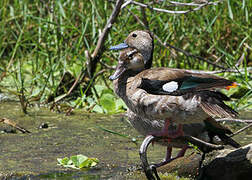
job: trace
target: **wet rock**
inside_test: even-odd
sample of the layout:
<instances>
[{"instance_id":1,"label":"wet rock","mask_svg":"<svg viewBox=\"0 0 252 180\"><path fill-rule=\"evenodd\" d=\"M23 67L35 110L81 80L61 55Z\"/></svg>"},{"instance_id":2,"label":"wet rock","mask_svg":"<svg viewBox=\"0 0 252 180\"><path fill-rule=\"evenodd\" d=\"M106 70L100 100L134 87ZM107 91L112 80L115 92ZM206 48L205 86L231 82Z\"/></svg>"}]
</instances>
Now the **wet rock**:
<instances>
[{"instance_id":1,"label":"wet rock","mask_svg":"<svg viewBox=\"0 0 252 180\"><path fill-rule=\"evenodd\" d=\"M233 150L229 149L227 149L215 152L212 157L210 161L207 159L208 160L207 165L204 166L202 170L200 180L207 180L211 179L220 180L251 180L252 176L252 143L237 149Z\"/></svg>"},{"instance_id":2,"label":"wet rock","mask_svg":"<svg viewBox=\"0 0 252 180\"><path fill-rule=\"evenodd\" d=\"M198 173L199 163L201 159L201 155L198 153L192 153L184 157L175 160L168 164L164 166L159 168L158 171L162 173L169 172L167 173L177 172L179 176L184 176L188 177L190 176L199 180L251 180L252 174L252 143L237 149L226 149L212 152L206 155L203 167L200 171L200 176Z\"/></svg>"},{"instance_id":3,"label":"wet rock","mask_svg":"<svg viewBox=\"0 0 252 180\"><path fill-rule=\"evenodd\" d=\"M5 129L4 128L3 133L7 133L16 134L18 132L14 129Z\"/></svg>"},{"instance_id":4,"label":"wet rock","mask_svg":"<svg viewBox=\"0 0 252 180\"><path fill-rule=\"evenodd\" d=\"M40 124L39 129L44 129L49 127L48 123L44 123L44 122Z\"/></svg>"},{"instance_id":5,"label":"wet rock","mask_svg":"<svg viewBox=\"0 0 252 180\"><path fill-rule=\"evenodd\" d=\"M201 161L201 156L200 154L196 152L192 152L183 157L176 159L166 165L159 168L158 169L159 172L164 173L169 173L178 172L176 173L180 176L187 177L194 177L198 174L198 170L200 159Z\"/></svg>"}]
</instances>

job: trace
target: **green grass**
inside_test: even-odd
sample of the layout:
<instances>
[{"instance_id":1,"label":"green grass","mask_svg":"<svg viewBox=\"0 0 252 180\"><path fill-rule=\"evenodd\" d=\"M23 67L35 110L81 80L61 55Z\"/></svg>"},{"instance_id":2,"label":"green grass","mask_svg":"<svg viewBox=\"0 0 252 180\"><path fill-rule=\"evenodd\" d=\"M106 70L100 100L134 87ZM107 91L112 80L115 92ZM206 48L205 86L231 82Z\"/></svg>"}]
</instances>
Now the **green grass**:
<instances>
[{"instance_id":1,"label":"green grass","mask_svg":"<svg viewBox=\"0 0 252 180\"><path fill-rule=\"evenodd\" d=\"M46 104L54 98L58 98L68 92L72 84L61 86L61 80L69 82L82 75L78 85L65 99L70 106L82 108L88 111L111 113L122 112L125 107L120 101L114 103L110 100L115 98L112 91L112 84L107 78L113 71L98 63L96 69L96 74L105 68L107 70L89 83L93 77L88 77L85 73L87 60L85 56L85 50L92 54L96 46L100 31L104 28L114 6L113 2L98 0L69 0L65 1L59 0L48 2L49 1L7 0L1 0L0 5L0 91L15 94L25 107L32 103ZM230 95L234 94L239 98L230 104L238 110L251 109L252 105L251 70L252 54L250 49L252 44L252 30L251 26L252 12L252 1L248 0L234 1L228 0L216 6L208 6L201 10L184 15L174 15L146 10L147 19L149 23L150 30L157 34L162 41L185 50L195 55L200 56L215 62L218 58L222 57L218 64L226 68L233 68L243 53L244 57L239 67L242 73L226 73L222 75L240 83L241 87L226 94ZM105 50L100 60L104 63L111 66L116 64L117 52L111 52L107 50L109 46L121 43L128 33L136 29L144 29L127 10L123 9L111 30L105 43ZM163 47L155 39L154 66L165 66L181 68L207 70L217 70L218 68L173 50L175 56L167 49ZM126 7L141 18L141 13L136 6L131 5ZM167 2L166 1L157 7L163 8L167 7Z\"/></svg>"}]
</instances>

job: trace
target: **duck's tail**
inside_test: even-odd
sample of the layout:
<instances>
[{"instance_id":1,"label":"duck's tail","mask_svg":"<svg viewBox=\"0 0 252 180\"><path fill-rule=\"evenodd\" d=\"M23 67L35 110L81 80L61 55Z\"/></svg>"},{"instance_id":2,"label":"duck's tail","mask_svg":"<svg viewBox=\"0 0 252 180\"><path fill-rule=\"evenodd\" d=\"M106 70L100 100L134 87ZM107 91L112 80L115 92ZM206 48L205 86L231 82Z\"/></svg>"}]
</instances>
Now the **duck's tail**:
<instances>
[{"instance_id":1,"label":"duck's tail","mask_svg":"<svg viewBox=\"0 0 252 180\"><path fill-rule=\"evenodd\" d=\"M233 146L231 147L237 148L241 147L241 145L226 134L233 134L231 130L224 126L223 126L217 122L216 121L216 120L210 117L204 121L205 123L205 127L208 132L209 138L210 136L211 141L213 140L214 136L218 136L223 144Z\"/></svg>"},{"instance_id":2,"label":"duck's tail","mask_svg":"<svg viewBox=\"0 0 252 180\"><path fill-rule=\"evenodd\" d=\"M230 117L235 117L239 114L235 110L225 104L223 101L229 101L230 99L230 98L220 92L216 91L201 91L200 93L199 91L199 96L201 99L201 106L204 111L211 116L223 117L232 118Z\"/></svg>"}]
</instances>

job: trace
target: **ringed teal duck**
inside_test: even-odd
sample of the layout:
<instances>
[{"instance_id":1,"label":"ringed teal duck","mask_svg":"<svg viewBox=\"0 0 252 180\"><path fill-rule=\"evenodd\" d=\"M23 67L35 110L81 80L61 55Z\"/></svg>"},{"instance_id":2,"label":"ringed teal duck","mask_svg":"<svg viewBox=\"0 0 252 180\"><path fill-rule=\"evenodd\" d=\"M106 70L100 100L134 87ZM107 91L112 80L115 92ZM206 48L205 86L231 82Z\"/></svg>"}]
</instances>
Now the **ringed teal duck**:
<instances>
[{"instance_id":1,"label":"ringed teal duck","mask_svg":"<svg viewBox=\"0 0 252 180\"><path fill-rule=\"evenodd\" d=\"M165 161L156 166L163 165L172 160L170 155L171 151L171 147L176 147L183 148L176 157L182 157L188 147L187 142L183 141L178 141L177 137L185 135L194 136L211 143L216 134L225 144L229 144L234 147L241 146L226 135L233 133L226 128L218 124L211 116L228 117L232 117L238 115L233 109L224 104L223 100L229 100L229 98L218 92L214 91L214 88L235 86L233 82L216 76L206 74L196 73L186 70L166 68L160 68L150 69L152 63L153 43L153 39L149 32L145 31L134 31L126 38L125 42L110 48L113 50L121 50L117 67L115 72L110 78L114 84L114 90L117 95L122 98L128 107L128 116L131 123L135 129L144 135L152 135L166 137L171 140L159 143L167 146L167 155Z\"/></svg>"},{"instance_id":2,"label":"ringed teal duck","mask_svg":"<svg viewBox=\"0 0 252 180\"><path fill-rule=\"evenodd\" d=\"M153 95L141 88L141 84L143 81L143 79L137 77L141 75L140 71L147 71L145 66L144 58L139 51L133 48L125 48L120 53L117 69L114 75L121 74L119 78L113 81L114 85L114 89L116 94L123 99L129 108L127 114L132 125L138 132L145 136L152 134L157 134L161 132L165 125L165 119L147 116L144 114L147 108L156 108L162 106L158 103L170 103L165 101L167 97L163 95ZM204 141L208 142L216 135L215 131L219 132L219 136L223 137L223 142L225 138L224 135L233 133L228 129L220 125L212 118L209 115L204 122L198 122L194 123L194 121L188 123L184 123L182 127L183 132L187 135L198 137ZM167 146L182 148L188 143L177 143L173 141L168 144ZM142 104L140 104L143 97L147 105L138 107ZM170 129L170 131L174 131L174 123L169 127L165 127ZM120 72L125 66L129 70L125 70L125 72ZM139 99L137 99L136 93L140 94ZM206 136L206 130L208 130L209 136L210 137ZM233 146L237 146L237 143L233 143ZM134 102L131 98L135 97ZM139 87L136 83L140 84ZM137 110L142 107L143 109ZM174 96L175 99L178 96ZM152 109L148 110L152 112ZM161 98L161 102L159 101Z\"/></svg>"},{"instance_id":3,"label":"ringed teal duck","mask_svg":"<svg viewBox=\"0 0 252 180\"><path fill-rule=\"evenodd\" d=\"M115 50L124 49L130 47L129 51L121 51L118 64L115 73L109 78L114 81L115 93L124 100L128 108L136 114L144 118L165 121L165 126L163 131L157 133L153 132L155 135L173 138L183 135L183 131L181 131L181 124L201 123L209 120L212 116L223 117L233 117L239 114L223 102L229 100L229 98L223 94L213 90L222 87L229 87L234 86L234 83L223 78L208 74L198 73L186 70L179 69L163 68L164 67L149 69L152 63L153 45L153 39L149 32L143 31L134 31L126 38L125 42L110 49ZM178 133L170 133L166 131L170 125L178 125Z\"/></svg>"}]
</instances>

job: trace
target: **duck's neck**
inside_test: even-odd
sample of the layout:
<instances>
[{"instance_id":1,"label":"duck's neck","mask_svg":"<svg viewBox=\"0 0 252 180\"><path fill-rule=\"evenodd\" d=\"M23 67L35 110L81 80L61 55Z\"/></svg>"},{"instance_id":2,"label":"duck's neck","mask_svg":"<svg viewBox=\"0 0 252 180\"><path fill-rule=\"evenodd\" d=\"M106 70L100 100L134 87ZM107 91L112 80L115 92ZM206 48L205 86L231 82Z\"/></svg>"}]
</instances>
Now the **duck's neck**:
<instances>
[{"instance_id":1,"label":"duck's neck","mask_svg":"<svg viewBox=\"0 0 252 180\"><path fill-rule=\"evenodd\" d=\"M126 71L117 79L113 81L114 86L114 90L115 94L116 94L125 101L128 101L124 98L127 98L126 90L129 82L128 80L132 78L137 75L137 74L141 72L142 71L136 71L128 70Z\"/></svg>"},{"instance_id":2,"label":"duck's neck","mask_svg":"<svg viewBox=\"0 0 252 180\"><path fill-rule=\"evenodd\" d=\"M132 71L134 70L129 70L125 71L125 73L121 76L128 77L132 77L136 76L136 75L146 69L142 69L140 70L136 70Z\"/></svg>"},{"instance_id":3,"label":"duck's neck","mask_svg":"<svg viewBox=\"0 0 252 180\"><path fill-rule=\"evenodd\" d=\"M144 65L145 69L150 69L152 66L152 55L151 53L150 58L149 60L145 62L145 67Z\"/></svg>"},{"instance_id":4,"label":"duck's neck","mask_svg":"<svg viewBox=\"0 0 252 180\"><path fill-rule=\"evenodd\" d=\"M145 69L150 69L152 66L153 54L154 46L154 42L152 39L152 46L148 46L145 50L141 51L142 56L143 54L144 59Z\"/></svg>"}]
</instances>

